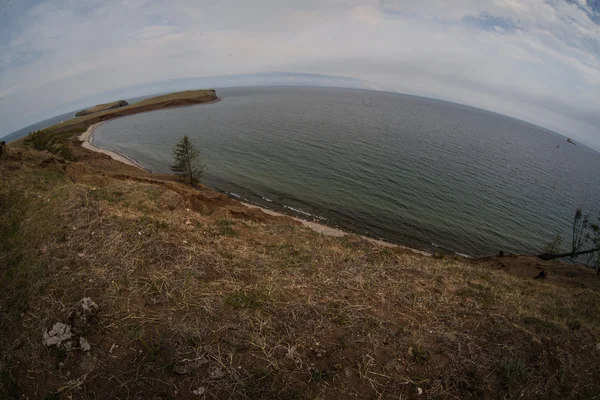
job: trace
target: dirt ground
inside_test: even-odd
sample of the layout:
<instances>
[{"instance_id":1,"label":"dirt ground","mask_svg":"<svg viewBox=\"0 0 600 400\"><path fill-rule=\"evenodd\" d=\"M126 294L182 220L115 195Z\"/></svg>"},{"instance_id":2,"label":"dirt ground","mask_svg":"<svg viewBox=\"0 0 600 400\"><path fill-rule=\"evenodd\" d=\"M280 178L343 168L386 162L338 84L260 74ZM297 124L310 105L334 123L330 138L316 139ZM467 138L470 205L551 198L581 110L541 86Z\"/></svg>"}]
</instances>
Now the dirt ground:
<instances>
[{"instance_id":1,"label":"dirt ground","mask_svg":"<svg viewBox=\"0 0 600 400\"><path fill-rule=\"evenodd\" d=\"M289 218L254 210L208 188L191 189L167 176L154 175L71 144L79 161L69 162L43 152L12 148L0 161L0 399L346 399L474 399L478 398L593 399L600 393L600 279L590 270L577 266L514 255L473 259L446 256L438 258L415 254L406 249L383 246L352 234L339 237L320 234ZM534 279L543 269L546 279Z\"/></svg>"}]
</instances>

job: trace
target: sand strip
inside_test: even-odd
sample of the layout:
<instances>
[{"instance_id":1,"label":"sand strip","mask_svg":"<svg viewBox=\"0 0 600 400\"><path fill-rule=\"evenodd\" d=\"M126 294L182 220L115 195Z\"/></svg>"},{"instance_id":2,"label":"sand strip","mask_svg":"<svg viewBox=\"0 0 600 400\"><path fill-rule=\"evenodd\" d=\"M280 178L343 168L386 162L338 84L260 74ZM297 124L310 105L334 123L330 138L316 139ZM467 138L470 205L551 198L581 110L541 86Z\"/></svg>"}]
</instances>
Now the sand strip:
<instances>
[{"instance_id":1,"label":"sand strip","mask_svg":"<svg viewBox=\"0 0 600 400\"><path fill-rule=\"evenodd\" d=\"M347 235L350 233L345 231L312 221L308 221L300 218L291 216L248 203L240 202L245 206L252 209L258 209L267 214L275 216L284 216L300 222L305 226L317 232L327 236L342 237ZM357 235L370 242L386 247L402 248L403 249L409 250L415 253L427 256L431 256L432 254L428 252L404 246L391 243L361 235Z\"/></svg>"},{"instance_id":2,"label":"sand strip","mask_svg":"<svg viewBox=\"0 0 600 400\"><path fill-rule=\"evenodd\" d=\"M139 168L145 170L143 167L133 160L125 156L110 150L104 149L96 146L92 144L93 138L92 136L94 131L101 125L107 121L103 121L90 126L85 132L80 135L77 139L82 142L81 145L84 148L96 152L102 153L108 155L113 159L122 163Z\"/></svg>"},{"instance_id":3,"label":"sand strip","mask_svg":"<svg viewBox=\"0 0 600 400\"><path fill-rule=\"evenodd\" d=\"M259 209L266 214L291 218L301 223L305 226L319 233L328 236L341 237L350 233L339 229L330 227L326 225L291 216L278 212L248 203L239 202L248 208ZM127 157L112 151L92 145L92 136L95 129L106 121L89 126L88 130L82 134L77 138L82 142L81 146L86 149L108 155L115 160L144 170L139 164ZM392 247L405 249L421 255L431 256L431 253L405 246L389 243L382 240L374 239L366 236L358 235L366 240L385 247Z\"/></svg>"}]
</instances>

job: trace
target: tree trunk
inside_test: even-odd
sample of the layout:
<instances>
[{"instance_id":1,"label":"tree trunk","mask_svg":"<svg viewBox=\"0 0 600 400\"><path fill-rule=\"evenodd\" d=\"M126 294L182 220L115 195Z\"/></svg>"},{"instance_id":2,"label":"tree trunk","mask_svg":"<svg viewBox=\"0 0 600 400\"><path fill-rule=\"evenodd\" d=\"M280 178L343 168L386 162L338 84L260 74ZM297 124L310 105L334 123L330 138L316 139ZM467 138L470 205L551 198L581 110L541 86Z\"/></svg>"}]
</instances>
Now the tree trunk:
<instances>
[{"instance_id":1,"label":"tree trunk","mask_svg":"<svg viewBox=\"0 0 600 400\"><path fill-rule=\"evenodd\" d=\"M186 154L187 165L190 182L190 186L194 187L193 186L193 175L191 161L189 154L189 148Z\"/></svg>"},{"instance_id":2,"label":"tree trunk","mask_svg":"<svg viewBox=\"0 0 600 400\"><path fill-rule=\"evenodd\" d=\"M558 254L551 254L545 253L537 256L541 259L544 260L550 260L558 258L569 257L569 256L573 257L598 251L600 251L600 247L596 248L595 248L587 250L575 252L562 253Z\"/></svg>"}]
</instances>

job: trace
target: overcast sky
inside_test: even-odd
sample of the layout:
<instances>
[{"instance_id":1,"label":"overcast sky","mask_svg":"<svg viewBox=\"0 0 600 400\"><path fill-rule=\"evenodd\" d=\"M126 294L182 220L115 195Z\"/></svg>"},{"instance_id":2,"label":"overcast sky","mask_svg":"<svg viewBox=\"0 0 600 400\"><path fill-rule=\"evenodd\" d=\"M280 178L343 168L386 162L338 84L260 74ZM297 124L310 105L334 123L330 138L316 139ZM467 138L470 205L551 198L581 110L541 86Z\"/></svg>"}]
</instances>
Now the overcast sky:
<instances>
[{"instance_id":1,"label":"overcast sky","mask_svg":"<svg viewBox=\"0 0 600 400\"><path fill-rule=\"evenodd\" d=\"M530 121L574 138L600 150L600 0L384 0L380 1L312 0L294 1L272 0L234 1L175 0L0 0L0 136L40 120L72 109L74 102L116 89L167 79L278 71L324 74L372 81L373 88L438 98L476 106Z\"/></svg>"}]
</instances>

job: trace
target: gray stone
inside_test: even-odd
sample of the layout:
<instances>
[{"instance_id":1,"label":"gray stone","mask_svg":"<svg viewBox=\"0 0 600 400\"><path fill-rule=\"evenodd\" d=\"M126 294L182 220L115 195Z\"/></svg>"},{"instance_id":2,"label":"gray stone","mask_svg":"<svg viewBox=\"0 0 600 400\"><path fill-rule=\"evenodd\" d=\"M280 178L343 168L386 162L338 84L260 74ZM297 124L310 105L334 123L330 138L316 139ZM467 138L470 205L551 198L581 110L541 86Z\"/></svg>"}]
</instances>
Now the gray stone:
<instances>
[{"instance_id":1,"label":"gray stone","mask_svg":"<svg viewBox=\"0 0 600 400\"><path fill-rule=\"evenodd\" d=\"M83 311L88 314L94 314L98 311L98 306L90 297L86 297L81 300L80 303Z\"/></svg>"},{"instance_id":2,"label":"gray stone","mask_svg":"<svg viewBox=\"0 0 600 400\"><path fill-rule=\"evenodd\" d=\"M80 348L85 352L87 352L91 350L91 346L87 339L83 337L80 337L79 340Z\"/></svg>"},{"instance_id":3,"label":"gray stone","mask_svg":"<svg viewBox=\"0 0 600 400\"><path fill-rule=\"evenodd\" d=\"M60 322L56 322L51 330L43 333L43 344L48 347L56 345L57 346L61 346L62 343L70 340L73 336L70 326Z\"/></svg>"},{"instance_id":4,"label":"gray stone","mask_svg":"<svg viewBox=\"0 0 600 400\"><path fill-rule=\"evenodd\" d=\"M204 387L200 387L197 389L192 391L193 394L197 396L200 396L204 394L205 393L205 389Z\"/></svg>"}]
</instances>

